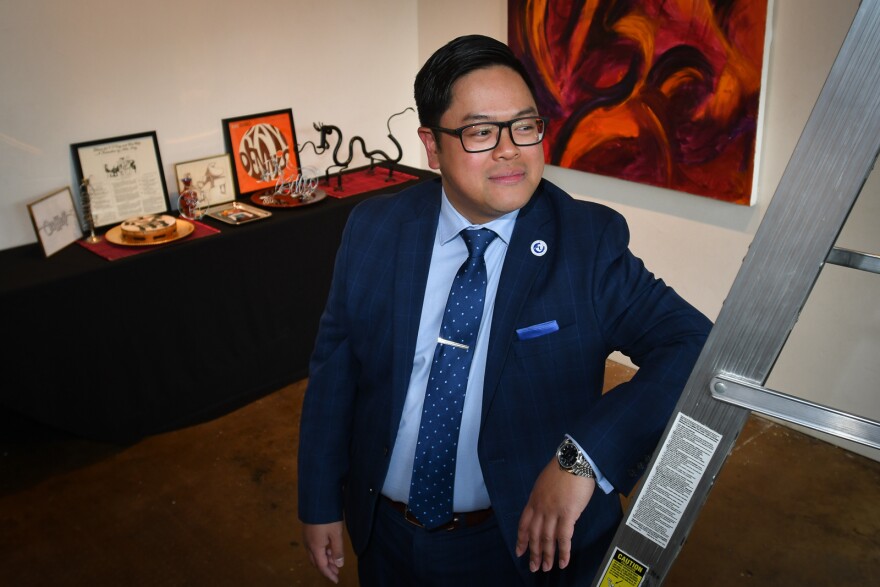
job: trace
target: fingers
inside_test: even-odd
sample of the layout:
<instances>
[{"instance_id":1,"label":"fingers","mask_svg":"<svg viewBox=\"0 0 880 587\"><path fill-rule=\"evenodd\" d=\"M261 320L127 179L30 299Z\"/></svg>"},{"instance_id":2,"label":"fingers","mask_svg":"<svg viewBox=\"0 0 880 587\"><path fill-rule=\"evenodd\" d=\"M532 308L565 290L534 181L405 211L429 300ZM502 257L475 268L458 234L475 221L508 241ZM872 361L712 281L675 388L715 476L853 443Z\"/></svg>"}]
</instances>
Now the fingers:
<instances>
[{"instance_id":1,"label":"fingers","mask_svg":"<svg viewBox=\"0 0 880 587\"><path fill-rule=\"evenodd\" d=\"M530 570L535 573L540 565L544 572L549 571L553 566L556 548L555 521L551 519L547 521L542 529L538 533L537 537L539 548L531 550L530 559Z\"/></svg>"},{"instance_id":2,"label":"fingers","mask_svg":"<svg viewBox=\"0 0 880 587\"><path fill-rule=\"evenodd\" d=\"M528 549L529 555L529 567L531 572L536 572L540 569L546 571L552 568L556 545L554 533L555 521L532 513L527 521L523 518L518 529L517 555L522 556Z\"/></svg>"},{"instance_id":3,"label":"fingers","mask_svg":"<svg viewBox=\"0 0 880 587\"><path fill-rule=\"evenodd\" d=\"M531 508L527 507L521 517L518 528L515 552L517 557L521 557L528 549L530 538L530 525L533 512Z\"/></svg>"},{"instance_id":4,"label":"fingers","mask_svg":"<svg viewBox=\"0 0 880 587\"><path fill-rule=\"evenodd\" d=\"M532 572L552 570L556 558L561 570L569 565L575 524L587 505L595 488L594 480L574 476L560 470L554 458L539 476L521 516L517 532L516 554L519 558L529 551L529 567Z\"/></svg>"},{"instance_id":5,"label":"fingers","mask_svg":"<svg viewBox=\"0 0 880 587\"><path fill-rule=\"evenodd\" d=\"M330 544L326 551L329 565L337 577L339 572L339 570L344 564L344 553L341 527L339 533L332 533L330 537Z\"/></svg>"},{"instance_id":6,"label":"fingers","mask_svg":"<svg viewBox=\"0 0 880 587\"><path fill-rule=\"evenodd\" d=\"M561 537L557 539L558 555L558 564L560 569L565 569L570 561L571 551L571 538L563 538Z\"/></svg>"},{"instance_id":7,"label":"fingers","mask_svg":"<svg viewBox=\"0 0 880 587\"><path fill-rule=\"evenodd\" d=\"M329 524L320 524L316 525L308 524L303 524L303 535L310 563L318 569L321 574L334 583L339 583L339 569L344 565L344 557L342 533L342 522L336 522Z\"/></svg>"},{"instance_id":8,"label":"fingers","mask_svg":"<svg viewBox=\"0 0 880 587\"><path fill-rule=\"evenodd\" d=\"M560 570L564 568L570 563L571 548L574 525L564 518L550 517L541 517L527 509L520 521L517 534L516 553L518 557L529 551L529 567L532 573L541 570L546 572L552 569L557 557Z\"/></svg>"}]
</instances>

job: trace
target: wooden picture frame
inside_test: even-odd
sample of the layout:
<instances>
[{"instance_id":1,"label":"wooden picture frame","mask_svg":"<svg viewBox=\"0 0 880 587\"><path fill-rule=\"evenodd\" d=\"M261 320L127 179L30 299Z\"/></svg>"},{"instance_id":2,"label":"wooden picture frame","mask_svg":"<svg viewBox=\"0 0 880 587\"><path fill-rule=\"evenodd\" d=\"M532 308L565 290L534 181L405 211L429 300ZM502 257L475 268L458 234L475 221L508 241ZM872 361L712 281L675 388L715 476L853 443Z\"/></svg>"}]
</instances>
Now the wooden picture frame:
<instances>
[{"instance_id":1,"label":"wooden picture frame","mask_svg":"<svg viewBox=\"0 0 880 587\"><path fill-rule=\"evenodd\" d=\"M299 169L299 157L291 108L256 114L223 119L222 123L226 148L233 160L233 171L236 189L240 197L247 196L274 188L279 178L279 174L296 177Z\"/></svg>"},{"instance_id":2,"label":"wooden picture frame","mask_svg":"<svg viewBox=\"0 0 880 587\"><path fill-rule=\"evenodd\" d=\"M116 224L135 216L163 213L169 211L169 198L155 131L141 133L72 144L71 148L80 185L87 178L89 183L92 216L95 228Z\"/></svg>"},{"instance_id":3,"label":"wooden picture frame","mask_svg":"<svg viewBox=\"0 0 880 587\"><path fill-rule=\"evenodd\" d=\"M68 186L41 198L27 206L35 230L46 257L50 256L83 237L83 232L76 212L72 192Z\"/></svg>"},{"instance_id":4,"label":"wooden picture frame","mask_svg":"<svg viewBox=\"0 0 880 587\"><path fill-rule=\"evenodd\" d=\"M204 195L204 204L209 207L234 201L237 195L230 154L225 153L219 155L175 164L175 169L178 195L184 189L183 180L188 174L192 179L192 187Z\"/></svg>"}]
</instances>

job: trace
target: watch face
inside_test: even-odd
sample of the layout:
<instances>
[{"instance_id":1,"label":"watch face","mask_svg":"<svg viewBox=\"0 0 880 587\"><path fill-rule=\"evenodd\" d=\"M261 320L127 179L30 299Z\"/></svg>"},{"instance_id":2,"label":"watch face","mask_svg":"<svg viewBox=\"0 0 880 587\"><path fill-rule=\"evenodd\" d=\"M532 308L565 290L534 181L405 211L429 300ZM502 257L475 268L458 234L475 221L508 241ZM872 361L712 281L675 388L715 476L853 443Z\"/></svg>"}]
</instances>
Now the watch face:
<instances>
[{"instance_id":1,"label":"watch face","mask_svg":"<svg viewBox=\"0 0 880 587\"><path fill-rule=\"evenodd\" d=\"M576 446L572 444L565 444L559 449L558 458L559 463L563 468L570 469L576 463L578 455L578 450Z\"/></svg>"}]
</instances>

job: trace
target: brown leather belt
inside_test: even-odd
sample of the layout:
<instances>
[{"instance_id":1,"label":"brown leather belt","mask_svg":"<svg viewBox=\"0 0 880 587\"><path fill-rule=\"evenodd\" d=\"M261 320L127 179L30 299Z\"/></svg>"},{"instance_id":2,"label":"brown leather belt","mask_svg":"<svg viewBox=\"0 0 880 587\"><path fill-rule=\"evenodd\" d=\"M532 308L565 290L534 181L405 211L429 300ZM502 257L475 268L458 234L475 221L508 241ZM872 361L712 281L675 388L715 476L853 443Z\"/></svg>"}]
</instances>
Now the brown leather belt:
<instances>
[{"instance_id":1,"label":"brown leather belt","mask_svg":"<svg viewBox=\"0 0 880 587\"><path fill-rule=\"evenodd\" d=\"M483 523L493 516L494 512L491 507L486 509L462 513L454 513L451 521L435 529L440 530L451 531L459 528L476 526ZM410 512L406 504L392 500L386 496L382 496L382 499L403 516L406 521L416 526L424 528L423 524L416 519L414 515Z\"/></svg>"}]
</instances>

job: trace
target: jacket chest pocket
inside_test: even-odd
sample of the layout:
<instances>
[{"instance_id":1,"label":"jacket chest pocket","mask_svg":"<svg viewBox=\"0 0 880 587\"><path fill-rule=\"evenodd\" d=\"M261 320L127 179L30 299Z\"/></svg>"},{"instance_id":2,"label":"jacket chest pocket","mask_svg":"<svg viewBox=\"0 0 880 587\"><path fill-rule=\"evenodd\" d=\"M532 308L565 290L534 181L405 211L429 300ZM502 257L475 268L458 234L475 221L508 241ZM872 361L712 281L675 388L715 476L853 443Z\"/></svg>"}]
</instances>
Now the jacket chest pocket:
<instances>
[{"instance_id":1,"label":"jacket chest pocket","mask_svg":"<svg viewBox=\"0 0 880 587\"><path fill-rule=\"evenodd\" d=\"M579 344L577 327L574 323L562 324L554 320L517 329L512 347L516 358L525 360L536 355L564 353L567 347L573 353Z\"/></svg>"},{"instance_id":2,"label":"jacket chest pocket","mask_svg":"<svg viewBox=\"0 0 880 587\"><path fill-rule=\"evenodd\" d=\"M565 411L566 407L562 405L556 405L551 398L563 398L587 388L589 365L584 353L584 340L580 339L577 325L572 322L567 325L559 325L560 329L533 338L515 339L512 345L512 361L514 368L508 372L506 382L524 398L534 398L538 393L548 409Z\"/></svg>"}]
</instances>

